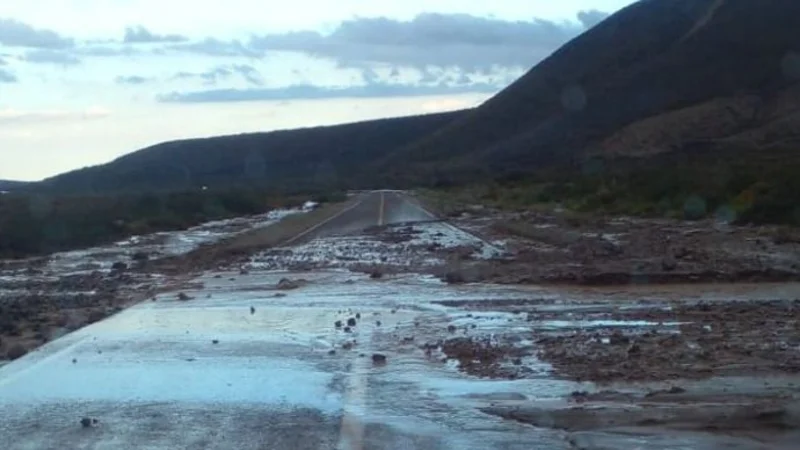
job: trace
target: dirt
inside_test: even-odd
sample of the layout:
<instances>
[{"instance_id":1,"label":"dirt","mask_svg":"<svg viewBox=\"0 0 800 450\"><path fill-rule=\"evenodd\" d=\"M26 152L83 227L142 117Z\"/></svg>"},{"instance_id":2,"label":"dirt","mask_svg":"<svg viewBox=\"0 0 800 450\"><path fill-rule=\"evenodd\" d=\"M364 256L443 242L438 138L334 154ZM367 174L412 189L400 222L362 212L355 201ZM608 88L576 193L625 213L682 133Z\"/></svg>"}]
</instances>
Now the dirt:
<instances>
[{"instance_id":1,"label":"dirt","mask_svg":"<svg viewBox=\"0 0 800 450\"><path fill-rule=\"evenodd\" d=\"M504 258L487 261L470 261L462 265L463 276L470 281L493 282L507 284L563 284L600 286L638 284L733 282L776 282L800 280L800 230L766 226L734 226L710 220L696 222L665 219L589 217L566 212L505 212L483 208L474 208L453 218L453 223L488 240L503 243L508 253Z\"/></svg>"}]
</instances>

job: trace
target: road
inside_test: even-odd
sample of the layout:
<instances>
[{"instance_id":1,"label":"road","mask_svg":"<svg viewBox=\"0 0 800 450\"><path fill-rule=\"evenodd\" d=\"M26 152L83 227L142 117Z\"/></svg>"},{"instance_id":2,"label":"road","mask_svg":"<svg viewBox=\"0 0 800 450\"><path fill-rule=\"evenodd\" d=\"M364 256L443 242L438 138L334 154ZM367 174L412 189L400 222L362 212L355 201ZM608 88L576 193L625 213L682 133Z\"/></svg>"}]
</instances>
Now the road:
<instances>
[{"instance_id":1,"label":"road","mask_svg":"<svg viewBox=\"0 0 800 450\"><path fill-rule=\"evenodd\" d=\"M379 226L410 222L434 220L436 216L422 207L415 199L404 193L399 191L382 190L359 194L354 204L346 208L338 214L290 240L289 243L295 243L321 237L357 233L371 226Z\"/></svg>"},{"instance_id":2,"label":"road","mask_svg":"<svg viewBox=\"0 0 800 450\"><path fill-rule=\"evenodd\" d=\"M464 406L473 383L451 369L432 365L416 352L396 351L394 334L410 326L428 303L455 295L448 288L409 276L386 280L369 280L366 275L322 271L302 274L311 284L284 297L275 297L275 285L286 273L263 272L240 277L238 272L210 272L197 279L205 288L186 292L196 299L186 302L177 301L175 293L161 294L156 302L145 302L51 342L0 369L0 440L7 449L164 449L181 448L214 449L412 449L560 448L566 445L556 433L529 433L524 426L492 418ZM353 206L307 233L303 240L354 233L366 227L435 218L412 199L398 192L382 191L363 194ZM349 335L336 329L333 322L351 317L356 310L366 319ZM509 386L474 383L479 393L507 390ZM377 351L389 356L389 364L374 367L370 356ZM85 428L79 423L82 417L97 418L97 425ZM342 350L342 346L353 339L359 343L353 351ZM503 295L487 291L484 296Z\"/></svg>"},{"instance_id":3,"label":"road","mask_svg":"<svg viewBox=\"0 0 800 450\"><path fill-rule=\"evenodd\" d=\"M49 343L0 369L0 442L4 449L277 449L575 449L563 431L528 426L482 413L478 408L501 402L557 402L583 386L547 376L509 381L484 380L462 374L451 365L429 359L419 347L428 330L444 331L453 320L474 320L436 304L441 300L530 298L532 289L478 285L457 288L412 273L371 280L366 274L337 270L318 270L299 274L271 271L236 272L210 271L193 280L203 286L183 291L194 299L180 302L173 290ZM399 192L381 191L364 194L348 209L305 234L300 240L326 239L346 234L350 240L366 227L434 218L411 198ZM602 448L641 448L643 437L634 434L610 437L603 432L583 434ZM648 448L715 448L698 441L674 435L667 440L648 442ZM502 316L500 322L489 316L474 332L490 332L525 317ZM284 277L307 279L308 284L292 291L278 291L275 284ZM361 316L349 334L335 327L334 322L356 317ZM387 356L387 364L374 365L371 356L377 353ZM83 417L98 419L98 423L87 428L79 424Z\"/></svg>"}]
</instances>

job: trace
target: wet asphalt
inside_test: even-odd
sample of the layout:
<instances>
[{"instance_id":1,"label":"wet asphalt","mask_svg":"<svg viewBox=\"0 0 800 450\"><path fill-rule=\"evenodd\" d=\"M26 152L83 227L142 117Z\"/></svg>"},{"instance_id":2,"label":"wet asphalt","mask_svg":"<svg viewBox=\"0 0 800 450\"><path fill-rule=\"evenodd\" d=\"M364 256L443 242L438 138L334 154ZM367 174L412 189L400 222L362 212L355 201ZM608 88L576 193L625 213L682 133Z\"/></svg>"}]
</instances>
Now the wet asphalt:
<instances>
[{"instance_id":1,"label":"wet asphalt","mask_svg":"<svg viewBox=\"0 0 800 450\"><path fill-rule=\"evenodd\" d=\"M418 339L415 323L425 328L444 327L453 320L452 311L435 303L443 300L498 299L531 296L532 289L482 285L450 287L429 276L401 275L378 280L341 270L294 273L270 271L206 273L197 279L205 287L186 292L194 299L180 302L172 291L53 341L0 369L0 448L15 449L461 449L575 449L574 439L559 430L532 427L479 412L479 408L502 401L558 403L579 385L545 375L532 379L505 381L479 379L462 374L453 367L426 359L415 343L403 345L405 338ZM355 235L368 226L433 219L432 215L403 193L380 191L362 195L352 207L302 236L303 241L339 235ZM717 448L707 436L642 436L599 433L582 433L583 448ZM276 291L276 283L283 277L307 280L300 289ZM334 323L358 317L356 326L346 333ZM373 354L386 355L386 364L373 364ZM90 418L89 426L81 425L81 418Z\"/></svg>"}]
</instances>

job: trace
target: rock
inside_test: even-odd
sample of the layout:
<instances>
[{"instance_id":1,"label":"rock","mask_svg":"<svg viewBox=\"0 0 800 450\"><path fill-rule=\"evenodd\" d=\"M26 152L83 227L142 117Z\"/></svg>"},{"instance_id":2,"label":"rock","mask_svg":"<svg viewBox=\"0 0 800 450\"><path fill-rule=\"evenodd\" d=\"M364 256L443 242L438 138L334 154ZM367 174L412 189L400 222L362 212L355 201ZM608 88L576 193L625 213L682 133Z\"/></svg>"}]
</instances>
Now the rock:
<instances>
[{"instance_id":1,"label":"rock","mask_svg":"<svg viewBox=\"0 0 800 450\"><path fill-rule=\"evenodd\" d=\"M336 353L337 352L333 349L332 349L328 351L328 355L335 355Z\"/></svg>"},{"instance_id":2,"label":"rock","mask_svg":"<svg viewBox=\"0 0 800 450\"><path fill-rule=\"evenodd\" d=\"M212 339L212 344L218 344L219 342L219 340L215 339L213 341Z\"/></svg>"},{"instance_id":3,"label":"rock","mask_svg":"<svg viewBox=\"0 0 800 450\"><path fill-rule=\"evenodd\" d=\"M90 323L94 323L103 320L106 316L106 314L104 310L98 309L94 309L88 314L87 321Z\"/></svg>"},{"instance_id":4,"label":"rock","mask_svg":"<svg viewBox=\"0 0 800 450\"><path fill-rule=\"evenodd\" d=\"M273 296L273 297L278 298L286 297L288 295L284 293L275 293Z\"/></svg>"},{"instance_id":5,"label":"rock","mask_svg":"<svg viewBox=\"0 0 800 450\"><path fill-rule=\"evenodd\" d=\"M360 320L361 319L361 315L360 313L356 313L355 316L355 318Z\"/></svg>"},{"instance_id":6,"label":"rock","mask_svg":"<svg viewBox=\"0 0 800 450\"><path fill-rule=\"evenodd\" d=\"M346 350L350 350L353 348L354 344L351 342L346 342L342 344L342 349Z\"/></svg>"},{"instance_id":7,"label":"rock","mask_svg":"<svg viewBox=\"0 0 800 450\"><path fill-rule=\"evenodd\" d=\"M277 283L276 287L277 289L286 290L296 289L300 287L298 283L287 278L283 278Z\"/></svg>"},{"instance_id":8,"label":"rock","mask_svg":"<svg viewBox=\"0 0 800 450\"><path fill-rule=\"evenodd\" d=\"M665 391L669 394L681 394L686 392L687 391L683 388L677 386L674 386L669 389L670 390Z\"/></svg>"},{"instance_id":9,"label":"rock","mask_svg":"<svg viewBox=\"0 0 800 450\"><path fill-rule=\"evenodd\" d=\"M376 321L376 326L381 326L382 324L380 320Z\"/></svg>"},{"instance_id":10,"label":"rock","mask_svg":"<svg viewBox=\"0 0 800 450\"><path fill-rule=\"evenodd\" d=\"M178 300L183 301L187 301L192 299L193 298L183 292L181 292L177 294L177 296Z\"/></svg>"},{"instance_id":11,"label":"rock","mask_svg":"<svg viewBox=\"0 0 800 450\"><path fill-rule=\"evenodd\" d=\"M344 325L343 324L341 320L337 320L334 325L335 325L335 328L340 328Z\"/></svg>"},{"instance_id":12,"label":"rock","mask_svg":"<svg viewBox=\"0 0 800 450\"><path fill-rule=\"evenodd\" d=\"M85 428L88 428L92 426L94 422L94 420L88 417L84 417L80 420L80 424Z\"/></svg>"},{"instance_id":13,"label":"rock","mask_svg":"<svg viewBox=\"0 0 800 450\"><path fill-rule=\"evenodd\" d=\"M383 277L383 273L380 270L376 269L370 272L370 278L373 279L379 279Z\"/></svg>"},{"instance_id":14,"label":"rock","mask_svg":"<svg viewBox=\"0 0 800 450\"><path fill-rule=\"evenodd\" d=\"M218 274L214 275L214 278L217 279L221 279L222 277L222 275L221 274Z\"/></svg>"},{"instance_id":15,"label":"rock","mask_svg":"<svg viewBox=\"0 0 800 450\"><path fill-rule=\"evenodd\" d=\"M148 260L149 259L149 255L145 252L140 251L135 253L132 256L132 260L139 262L143 262Z\"/></svg>"},{"instance_id":16,"label":"rock","mask_svg":"<svg viewBox=\"0 0 800 450\"><path fill-rule=\"evenodd\" d=\"M386 364L387 360L387 357L382 354L376 353L372 355L372 360L375 365L382 365Z\"/></svg>"},{"instance_id":17,"label":"rock","mask_svg":"<svg viewBox=\"0 0 800 450\"><path fill-rule=\"evenodd\" d=\"M451 324L452 325L448 325L447 330L451 333L455 333L456 329L456 326Z\"/></svg>"},{"instance_id":18,"label":"rock","mask_svg":"<svg viewBox=\"0 0 800 450\"><path fill-rule=\"evenodd\" d=\"M251 315L255 314L256 309L252 306L251 305L250 310Z\"/></svg>"},{"instance_id":19,"label":"rock","mask_svg":"<svg viewBox=\"0 0 800 450\"><path fill-rule=\"evenodd\" d=\"M6 353L7 358L10 360L14 360L20 358L28 353L27 349L20 344L16 344L10 348Z\"/></svg>"},{"instance_id":20,"label":"rock","mask_svg":"<svg viewBox=\"0 0 800 450\"><path fill-rule=\"evenodd\" d=\"M241 274L239 275L248 275L249 273L249 271L245 268L241 268L239 273Z\"/></svg>"},{"instance_id":21,"label":"rock","mask_svg":"<svg viewBox=\"0 0 800 450\"><path fill-rule=\"evenodd\" d=\"M355 327L357 323L355 318L348 318L347 321L347 325L350 327Z\"/></svg>"},{"instance_id":22,"label":"rock","mask_svg":"<svg viewBox=\"0 0 800 450\"><path fill-rule=\"evenodd\" d=\"M612 345L621 345L628 344L631 340L626 336L619 330L615 330L609 338L609 343Z\"/></svg>"},{"instance_id":23,"label":"rock","mask_svg":"<svg viewBox=\"0 0 800 450\"><path fill-rule=\"evenodd\" d=\"M126 263L120 261L116 261L118 262L113 263L111 267L112 270L119 271L123 271L127 269L128 267Z\"/></svg>"},{"instance_id":24,"label":"rock","mask_svg":"<svg viewBox=\"0 0 800 450\"><path fill-rule=\"evenodd\" d=\"M343 331L347 333L350 333L351 332L351 328L349 327L344 327L344 330Z\"/></svg>"},{"instance_id":25,"label":"rock","mask_svg":"<svg viewBox=\"0 0 800 450\"><path fill-rule=\"evenodd\" d=\"M676 269L677 267L677 261L674 257L670 256L666 257L662 260L662 269L666 271L672 271Z\"/></svg>"},{"instance_id":26,"label":"rock","mask_svg":"<svg viewBox=\"0 0 800 450\"><path fill-rule=\"evenodd\" d=\"M464 274L458 271L448 271L444 276L444 281L449 284L459 284L467 282Z\"/></svg>"},{"instance_id":27,"label":"rock","mask_svg":"<svg viewBox=\"0 0 800 450\"><path fill-rule=\"evenodd\" d=\"M77 359L75 358L73 358L72 361L73 364L76 364L77 363Z\"/></svg>"}]
</instances>

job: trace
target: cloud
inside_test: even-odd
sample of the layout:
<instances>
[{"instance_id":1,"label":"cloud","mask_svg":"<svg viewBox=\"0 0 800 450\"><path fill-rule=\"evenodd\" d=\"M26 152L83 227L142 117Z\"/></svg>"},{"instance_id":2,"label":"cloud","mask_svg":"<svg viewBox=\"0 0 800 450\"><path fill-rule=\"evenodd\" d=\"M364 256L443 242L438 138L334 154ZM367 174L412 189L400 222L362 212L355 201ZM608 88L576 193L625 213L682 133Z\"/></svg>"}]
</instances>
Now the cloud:
<instances>
[{"instance_id":1,"label":"cloud","mask_svg":"<svg viewBox=\"0 0 800 450\"><path fill-rule=\"evenodd\" d=\"M243 64L233 64L231 65L225 65L217 66L205 72L179 72L172 77L174 79L189 79L194 78L201 79L207 85L215 85L220 81L228 79L235 75L239 75L250 84L258 86L263 85L262 77L256 69L249 65Z\"/></svg>"},{"instance_id":2,"label":"cloud","mask_svg":"<svg viewBox=\"0 0 800 450\"><path fill-rule=\"evenodd\" d=\"M12 73L6 70L2 69L0 69L0 83L14 83L18 82L18 80L16 76Z\"/></svg>"},{"instance_id":3,"label":"cloud","mask_svg":"<svg viewBox=\"0 0 800 450\"><path fill-rule=\"evenodd\" d=\"M150 78L134 75L132 76L119 76L114 79L117 84L140 85L151 81Z\"/></svg>"},{"instance_id":4,"label":"cloud","mask_svg":"<svg viewBox=\"0 0 800 450\"><path fill-rule=\"evenodd\" d=\"M111 46L97 46L93 45L91 46L79 47L74 50L74 53L81 55L93 57L125 56L130 56L142 53L138 50L129 46L121 46L117 47Z\"/></svg>"},{"instance_id":5,"label":"cloud","mask_svg":"<svg viewBox=\"0 0 800 450\"><path fill-rule=\"evenodd\" d=\"M278 88L228 89L219 89L184 92L173 92L159 96L158 101L166 103L204 103L291 100L304 99L363 98L425 96L447 94L478 93L495 93L502 87L487 83L476 83L466 86L451 85L444 83L433 85L392 84L388 83L373 83L367 85L329 88L306 84L301 84Z\"/></svg>"},{"instance_id":6,"label":"cloud","mask_svg":"<svg viewBox=\"0 0 800 450\"><path fill-rule=\"evenodd\" d=\"M72 119L86 119L86 120L103 118L108 116L112 113L103 107L97 106L93 106L83 110L34 110L0 109L0 125L11 123L16 123L26 121L46 121Z\"/></svg>"},{"instance_id":7,"label":"cloud","mask_svg":"<svg viewBox=\"0 0 800 450\"><path fill-rule=\"evenodd\" d=\"M73 54L65 51L46 49L42 49L40 50L36 50L28 51L20 57L22 60L30 63L51 64L55 64L67 66L72 66L81 64L81 60Z\"/></svg>"},{"instance_id":8,"label":"cloud","mask_svg":"<svg viewBox=\"0 0 800 450\"><path fill-rule=\"evenodd\" d=\"M201 41L189 43L171 45L167 47L168 50L212 56L221 57L259 57L263 55L262 51L257 50L250 48L238 40L226 41L210 37Z\"/></svg>"},{"instance_id":9,"label":"cloud","mask_svg":"<svg viewBox=\"0 0 800 450\"><path fill-rule=\"evenodd\" d=\"M41 29L37 29L25 23L12 19L4 19L0 18L0 44L10 47L44 48L49 49L62 49L74 47L75 44L73 39L64 37L51 30Z\"/></svg>"},{"instance_id":10,"label":"cloud","mask_svg":"<svg viewBox=\"0 0 800 450\"><path fill-rule=\"evenodd\" d=\"M578 20L582 23L584 27L588 29L593 27L607 18L610 14L602 11L596 10L586 10L578 12L577 16Z\"/></svg>"},{"instance_id":11,"label":"cloud","mask_svg":"<svg viewBox=\"0 0 800 450\"><path fill-rule=\"evenodd\" d=\"M188 37L176 34L171 34L161 35L153 33L144 27L143 26L127 27L122 41L127 44L152 43L171 43L184 42L188 41Z\"/></svg>"},{"instance_id":12,"label":"cloud","mask_svg":"<svg viewBox=\"0 0 800 450\"><path fill-rule=\"evenodd\" d=\"M598 11L580 11L575 22L556 22L539 19L528 21L511 21L460 14L424 13L408 22L385 18L358 18L342 22L331 34L326 35L313 31L301 31L253 36L247 46L255 51L285 51L305 53L317 57L335 60L344 67L356 67L363 64L386 64L408 67L423 68L431 66L452 68L457 67L468 72L490 71L498 67L515 68L528 68L583 31L605 14Z\"/></svg>"}]
</instances>

